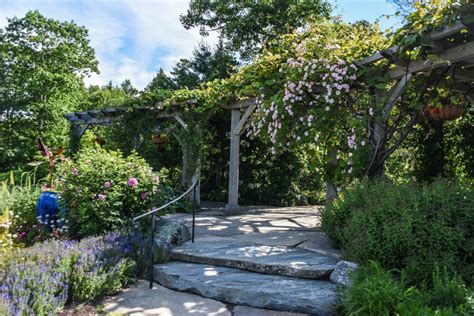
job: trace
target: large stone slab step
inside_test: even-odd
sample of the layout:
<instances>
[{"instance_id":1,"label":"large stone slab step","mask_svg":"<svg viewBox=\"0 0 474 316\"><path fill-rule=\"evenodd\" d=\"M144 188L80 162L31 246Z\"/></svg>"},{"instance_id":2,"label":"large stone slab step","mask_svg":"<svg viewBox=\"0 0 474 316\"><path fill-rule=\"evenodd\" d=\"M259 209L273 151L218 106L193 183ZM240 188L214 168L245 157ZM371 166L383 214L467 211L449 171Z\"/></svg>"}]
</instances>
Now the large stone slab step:
<instances>
[{"instance_id":1,"label":"large stone slab step","mask_svg":"<svg viewBox=\"0 0 474 316\"><path fill-rule=\"evenodd\" d=\"M285 311L307 313L315 315L336 315L335 305L337 301L336 286L328 281L303 279L291 277L262 274L232 268L182 262L170 262L165 265L154 265L154 280L165 287L175 290L194 293L209 298L234 304Z\"/></svg>"},{"instance_id":2,"label":"large stone slab step","mask_svg":"<svg viewBox=\"0 0 474 316\"><path fill-rule=\"evenodd\" d=\"M257 245L239 241L228 238L217 238L213 239L197 239L195 243L188 242L171 250L171 259L181 261L236 268L266 274L282 275L313 279L323 279L328 277L334 269L339 259L337 259L304 249L292 247L278 246Z\"/></svg>"}]
</instances>

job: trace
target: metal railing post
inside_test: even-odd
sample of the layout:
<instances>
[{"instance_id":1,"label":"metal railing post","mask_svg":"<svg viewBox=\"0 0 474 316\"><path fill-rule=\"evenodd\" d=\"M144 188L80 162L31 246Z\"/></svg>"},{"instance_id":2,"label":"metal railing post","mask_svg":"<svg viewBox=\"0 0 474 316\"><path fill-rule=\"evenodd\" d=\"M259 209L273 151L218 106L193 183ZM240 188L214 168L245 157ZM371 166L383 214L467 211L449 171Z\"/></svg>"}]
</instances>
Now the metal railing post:
<instances>
[{"instance_id":1,"label":"metal railing post","mask_svg":"<svg viewBox=\"0 0 474 316\"><path fill-rule=\"evenodd\" d=\"M151 290L153 287L153 267L154 261L153 246L154 242L155 224L155 213L152 213L151 216L152 226L150 238L150 259L149 276L150 280L149 287Z\"/></svg>"},{"instance_id":2,"label":"metal railing post","mask_svg":"<svg viewBox=\"0 0 474 316\"><path fill-rule=\"evenodd\" d=\"M139 220L151 214L151 222L152 220L151 227L152 227L150 237L150 270L149 272L150 284L149 286L151 290L153 287L153 269L154 261L153 250L154 246L155 224L155 216L158 216L158 218L162 219L160 215L156 214L159 211L175 203L183 198L188 195L193 189L194 200L196 200L196 188L198 181L198 177L193 177L193 185L181 195L173 200L157 208L153 208L149 211L145 213L135 217L131 220L135 223ZM192 242L194 242L195 211L196 205L193 205L193 217L192 238Z\"/></svg>"}]
</instances>

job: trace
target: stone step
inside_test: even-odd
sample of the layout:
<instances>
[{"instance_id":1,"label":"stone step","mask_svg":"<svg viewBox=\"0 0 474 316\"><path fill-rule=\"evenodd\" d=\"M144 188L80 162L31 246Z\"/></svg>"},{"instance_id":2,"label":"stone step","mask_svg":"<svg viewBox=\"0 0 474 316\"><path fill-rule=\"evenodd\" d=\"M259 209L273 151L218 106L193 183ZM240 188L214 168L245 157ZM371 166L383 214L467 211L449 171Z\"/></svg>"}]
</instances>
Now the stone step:
<instances>
[{"instance_id":1,"label":"stone step","mask_svg":"<svg viewBox=\"0 0 474 316\"><path fill-rule=\"evenodd\" d=\"M226 238L216 238L214 239L197 239L195 243L188 242L178 247L172 249L171 256L173 260L205 264L241 269L260 273L289 276L312 279L321 279L328 278L339 260L331 257L300 248L280 246L257 245Z\"/></svg>"},{"instance_id":2,"label":"stone step","mask_svg":"<svg viewBox=\"0 0 474 316\"><path fill-rule=\"evenodd\" d=\"M335 285L327 281L305 279L256 273L232 268L182 262L170 262L166 264L154 266L154 280L165 287L175 290L194 293L205 297L238 305L244 305L261 308L292 312L308 313L314 315L336 315L337 294Z\"/></svg>"}]
</instances>

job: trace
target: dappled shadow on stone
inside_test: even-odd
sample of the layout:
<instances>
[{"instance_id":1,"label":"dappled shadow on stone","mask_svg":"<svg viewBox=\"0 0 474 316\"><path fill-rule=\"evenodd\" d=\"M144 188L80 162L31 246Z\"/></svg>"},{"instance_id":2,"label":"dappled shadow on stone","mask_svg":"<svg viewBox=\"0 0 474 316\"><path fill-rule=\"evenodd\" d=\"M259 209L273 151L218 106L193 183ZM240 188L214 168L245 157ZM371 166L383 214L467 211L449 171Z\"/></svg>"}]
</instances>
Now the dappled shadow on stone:
<instances>
[{"instance_id":1,"label":"dappled shadow on stone","mask_svg":"<svg viewBox=\"0 0 474 316\"><path fill-rule=\"evenodd\" d=\"M116 296L108 299L104 304L104 312L109 313L131 315L147 315L170 316L193 315L203 315L230 316L231 314L228 310L225 304L217 301L186 293L182 293L170 290L155 284L152 290L148 289L148 281L140 281L137 285L129 289L124 290Z\"/></svg>"}]
</instances>

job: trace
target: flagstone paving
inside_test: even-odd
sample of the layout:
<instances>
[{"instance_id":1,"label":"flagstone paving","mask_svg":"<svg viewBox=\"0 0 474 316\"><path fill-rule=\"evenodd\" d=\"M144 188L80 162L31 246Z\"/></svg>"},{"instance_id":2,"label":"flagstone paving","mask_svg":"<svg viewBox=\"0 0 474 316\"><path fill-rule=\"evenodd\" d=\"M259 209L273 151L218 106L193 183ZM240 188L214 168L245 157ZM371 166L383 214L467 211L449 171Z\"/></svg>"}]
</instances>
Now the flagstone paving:
<instances>
[{"instance_id":1,"label":"flagstone paving","mask_svg":"<svg viewBox=\"0 0 474 316\"><path fill-rule=\"evenodd\" d=\"M237 238L219 238L215 237L205 238L196 238L195 243L187 243L171 250L171 259L181 261L215 265L220 266L235 268L268 274L282 275L314 279L327 278L334 269L338 261L337 259L323 255L301 248L281 246L272 246L256 244L242 241Z\"/></svg>"},{"instance_id":2,"label":"flagstone paving","mask_svg":"<svg viewBox=\"0 0 474 316\"><path fill-rule=\"evenodd\" d=\"M175 261L160 265L155 265L154 272L154 279L162 285L175 290L194 293L210 298L238 305L242 305L293 312L308 313L314 315L335 315L335 305L337 304L336 285L327 281L313 280L251 272L243 270L217 266Z\"/></svg>"},{"instance_id":3,"label":"flagstone paving","mask_svg":"<svg viewBox=\"0 0 474 316\"><path fill-rule=\"evenodd\" d=\"M123 312L132 315L171 315L298 316L308 313L314 315L334 315L337 301L336 287L327 277L341 257L341 253L332 247L320 228L320 215L321 207L253 208L238 215L224 216L225 207L215 208L196 213L195 243L187 242L173 249L171 255L173 262L154 266L154 278L161 286L156 285L152 291L145 288L148 283L141 285L119 295L106 306L106 311ZM192 218L191 214L174 214L164 217L168 220L182 222L191 229Z\"/></svg>"},{"instance_id":4,"label":"flagstone paving","mask_svg":"<svg viewBox=\"0 0 474 316\"><path fill-rule=\"evenodd\" d=\"M133 287L126 289L116 296L110 298L104 302L104 312L113 315L132 315L136 316L143 315L173 316L190 315L230 316L231 312L227 308L226 304L215 300L204 298L200 296L186 293L177 292L155 284L152 289L149 289L149 282L143 280Z\"/></svg>"},{"instance_id":5,"label":"flagstone paving","mask_svg":"<svg viewBox=\"0 0 474 316\"><path fill-rule=\"evenodd\" d=\"M224 207L219 210L214 209L210 209L197 213L196 220L196 237L230 237L235 238L241 241L270 246L292 246L306 249L315 252L336 258L341 258L341 252L332 247L326 237L322 232L320 227L321 222L320 215L322 209L321 205L304 207L260 208L251 209L240 215L224 216ZM165 218L184 222L191 229L192 218L190 214L172 214Z\"/></svg>"}]
</instances>

